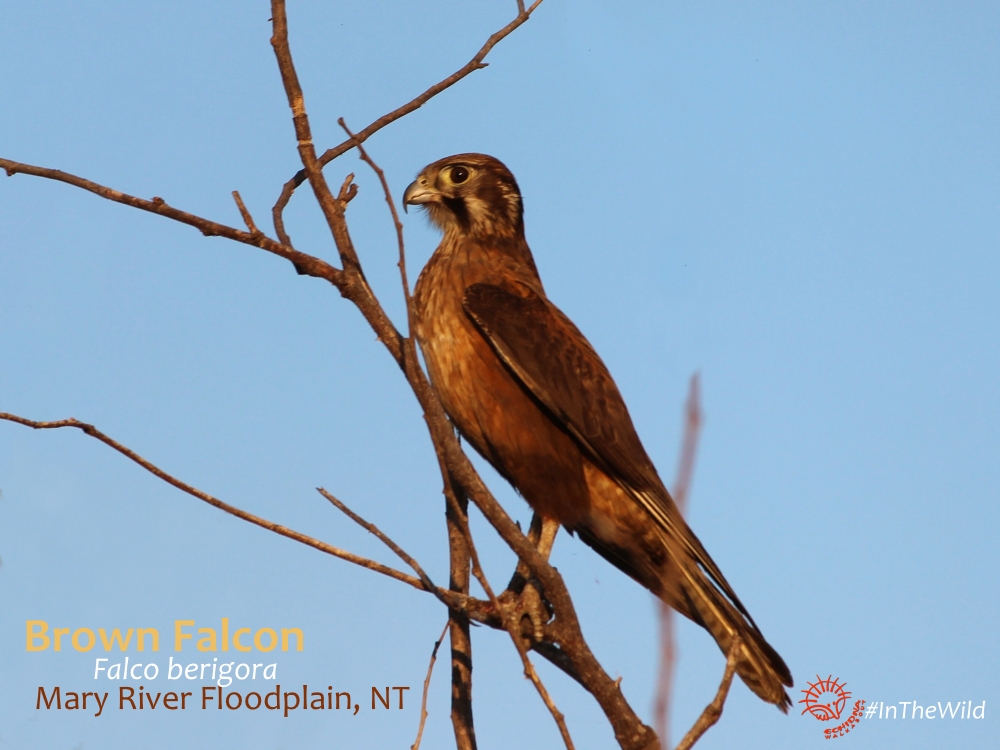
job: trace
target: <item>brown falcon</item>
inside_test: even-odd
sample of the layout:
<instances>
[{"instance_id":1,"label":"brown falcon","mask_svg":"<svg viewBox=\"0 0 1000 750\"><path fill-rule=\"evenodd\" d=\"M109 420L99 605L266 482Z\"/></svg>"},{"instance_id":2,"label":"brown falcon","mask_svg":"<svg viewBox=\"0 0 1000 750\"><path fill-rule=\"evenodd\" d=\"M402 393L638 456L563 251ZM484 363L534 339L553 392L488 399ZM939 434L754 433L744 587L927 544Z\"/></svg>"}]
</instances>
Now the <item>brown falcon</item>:
<instances>
[{"instance_id":1,"label":"brown falcon","mask_svg":"<svg viewBox=\"0 0 1000 750\"><path fill-rule=\"evenodd\" d=\"M442 241L420 275L414 294L415 331L434 385L449 416L463 437L506 478L542 518L555 520L679 612L707 629L726 654L735 635L740 637L736 671L755 694L786 712L791 703L782 685L793 685L788 667L765 639L707 551L683 519L640 442L625 404L606 366L576 326L547 298L525 238L521 195L512 173L496 158L479 154L461 154L430 163L404 193L404 205L423 205L431 221L444 232Z\"/></svg>"}]
</instances>

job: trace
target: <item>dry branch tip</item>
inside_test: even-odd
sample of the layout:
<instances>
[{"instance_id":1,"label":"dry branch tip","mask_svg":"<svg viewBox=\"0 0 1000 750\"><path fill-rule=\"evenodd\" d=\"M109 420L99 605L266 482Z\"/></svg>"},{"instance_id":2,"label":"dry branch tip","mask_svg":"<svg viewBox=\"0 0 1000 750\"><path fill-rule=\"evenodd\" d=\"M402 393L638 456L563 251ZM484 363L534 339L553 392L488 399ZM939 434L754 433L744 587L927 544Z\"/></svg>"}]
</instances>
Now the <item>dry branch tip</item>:
<instances>
[{"instance_id":1,"label":"dry branch tip","mask_svg":"<svg viewBox=\"0 0 1000 750\"><path fill-rule=\"evenodd\" d=\"M238 191L234 190L232 194L243 219L249 231L254 238L259 238L264 235L257 227L254 222L252 216L243 201Z\"/></svg>"},{"instance_id":2,"label":"dry branch tip","mask_svg":"<svg viewBox=\"0 0 1000 750\"><path fill-rule=\"evenodd\" d=\"M724 674L716 695L712 702L705 708L695 723L678 745L676 750L689 750L707 730L717 723L721 716L735 673L736 668L737 656L742 647L741 639L737 635L731 643L727 658Z\"/></svg>"}]
</instances>

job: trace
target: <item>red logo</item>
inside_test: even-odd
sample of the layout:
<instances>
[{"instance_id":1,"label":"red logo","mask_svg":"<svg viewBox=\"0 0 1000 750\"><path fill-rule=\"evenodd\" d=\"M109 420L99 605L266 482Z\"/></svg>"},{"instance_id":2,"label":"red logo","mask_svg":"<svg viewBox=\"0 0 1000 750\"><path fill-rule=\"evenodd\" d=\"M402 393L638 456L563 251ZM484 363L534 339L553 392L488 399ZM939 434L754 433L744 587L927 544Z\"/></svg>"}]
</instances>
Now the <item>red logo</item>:
<instances>
[{"instance_id":1,"label":"red logo","mask_svg":"<svg viewBox=\"0 0 1000 750\"><path fill-rule=\"evenodd\" d=\"M828 721L832 719L839 719L851 693L845 690L847 683L840 683L839 678L831 679L832 675L824 680L817 675L817 682L808 684L808 688L801 691L806 695L800 702L806 705L802 713L810 712L819 721Z\"/></svg>"},{"instance_id":2,"label":"red logo","mask_svg":"<svg viewBox=\"0 0 1000 750\"><path fill-rule=\"evenodd\" d=\"M808 712L820 721L838 720L852 694L846 688L846 684L831 675L824 680L817 675L817 682L808 684L808 688L802 690L804 698L798 702L806 705L801 714ZM837 727L825 729L824 734L827 739L845 735L860 721L864 712L865 700L856 700L850 717Z\"/></svg>"}]
</instances>

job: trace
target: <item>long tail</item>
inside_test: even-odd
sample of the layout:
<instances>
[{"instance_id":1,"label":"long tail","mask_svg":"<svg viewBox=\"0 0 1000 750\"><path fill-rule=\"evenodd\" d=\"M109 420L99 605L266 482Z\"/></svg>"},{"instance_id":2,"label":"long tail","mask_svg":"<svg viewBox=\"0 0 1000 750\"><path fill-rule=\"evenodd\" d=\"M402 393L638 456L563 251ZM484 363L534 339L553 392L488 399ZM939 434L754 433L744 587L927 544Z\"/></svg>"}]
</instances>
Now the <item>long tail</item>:
<instances>
[{"instance_id":1,"label":"long tail","mask_svg":"<svg viewBox=\"0 0 1000 750\"><path fill-rule=\"evenodd\" d=\"M662 596L667 603L708 630L724 653L728 654L737 635L740 640L740 648L737 656L736 671L749 688L763 700L775 704L785 714L792 703L783 686L793 686L792 676L786 664L753 623L743 616L692 561L687 563L679 577L674 570L664 585ZM679 593L680 601L674 600Z\"/></svg>"},{"instance_id":2,"label":"long tail","mask_svg":"<svg viewBox=\"0 0 1000 750\"><path fill-rule=\"evenodd\" d=\"M676 543L673 535L647 527L644 534L625 545L601 538L596 529L588 523L579 524L573 529L583 541L614 565L654 593L679 612L707 629L727 656L737 635L741 643L736 665L737 672L750 689L764 701L775 704L785 714L792 703L783 686L793 686L790 671L778 653L767 642L700 542L681 519L677 525L684 542ZM714 573L710 578L705 569Z\"/></svg>"}]
</instances>

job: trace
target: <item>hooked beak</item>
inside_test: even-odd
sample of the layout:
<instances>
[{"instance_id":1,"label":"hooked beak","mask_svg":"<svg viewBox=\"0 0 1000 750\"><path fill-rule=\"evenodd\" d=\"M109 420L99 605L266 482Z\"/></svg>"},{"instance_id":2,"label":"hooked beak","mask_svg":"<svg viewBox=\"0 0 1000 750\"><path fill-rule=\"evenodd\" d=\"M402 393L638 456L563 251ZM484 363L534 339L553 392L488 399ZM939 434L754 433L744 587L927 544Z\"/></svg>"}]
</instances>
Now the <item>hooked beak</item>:
<instances>
[{"instance_id":1,"label":"hooked beak","mask_svg":"<svg viewBox=\"0 0 1000 750\"><path fill-rule=\"evenodd\" d=\"M424 204L438 200L439 195L437 191L425 185L420 184L420 179L411 183L404 192L403 199L403 206L405 213L408 205L419 205Z\"/></svg>"}]
</instances>

